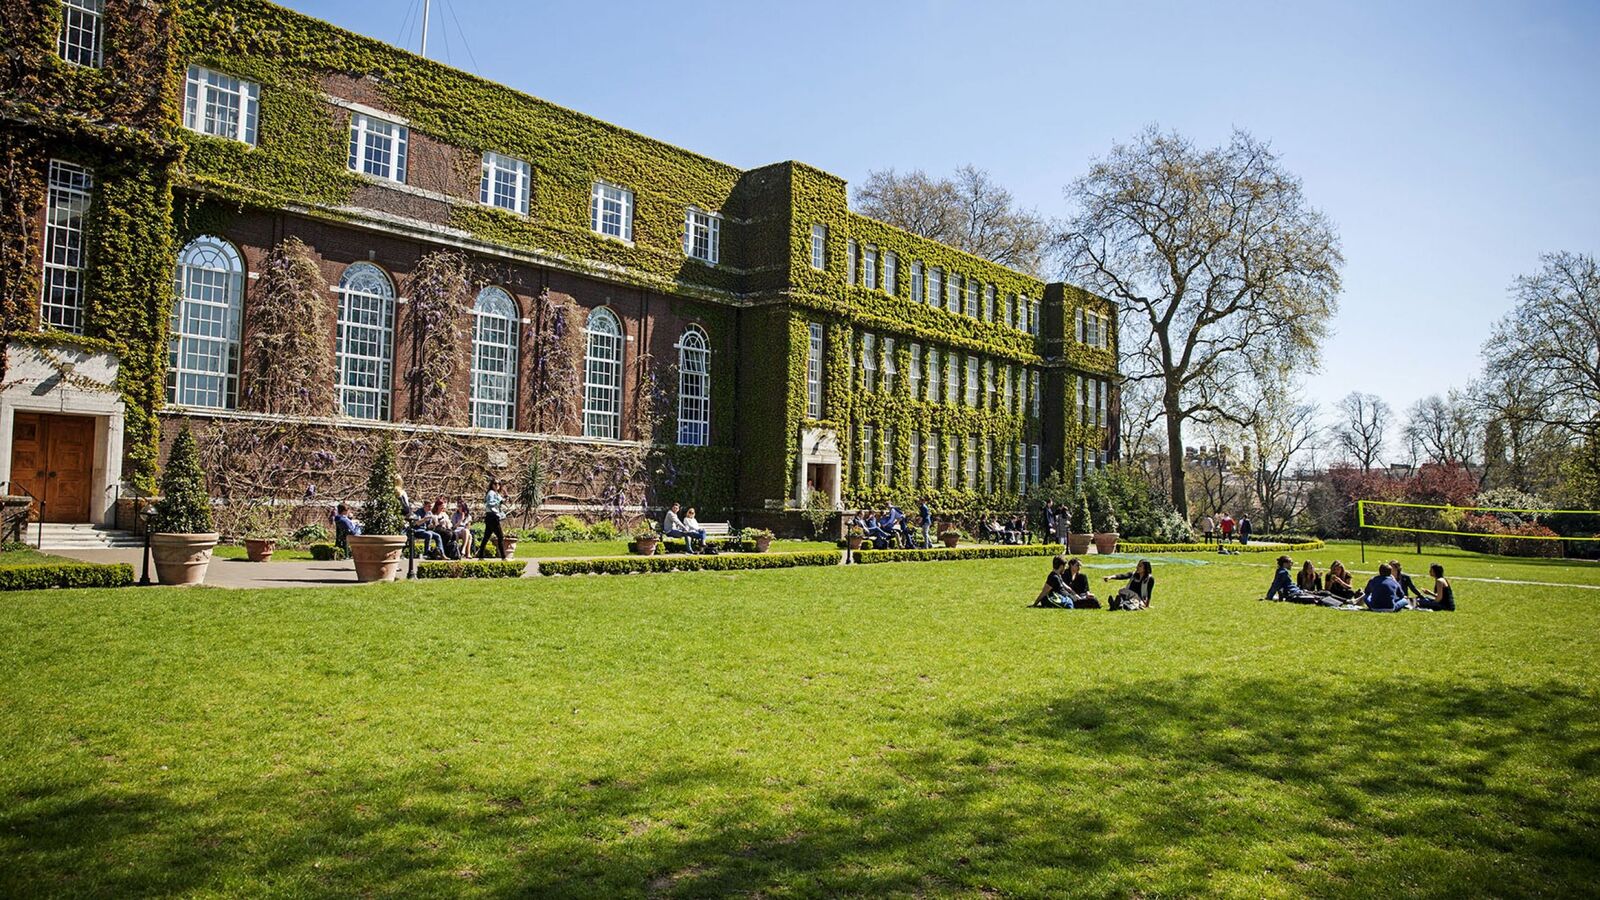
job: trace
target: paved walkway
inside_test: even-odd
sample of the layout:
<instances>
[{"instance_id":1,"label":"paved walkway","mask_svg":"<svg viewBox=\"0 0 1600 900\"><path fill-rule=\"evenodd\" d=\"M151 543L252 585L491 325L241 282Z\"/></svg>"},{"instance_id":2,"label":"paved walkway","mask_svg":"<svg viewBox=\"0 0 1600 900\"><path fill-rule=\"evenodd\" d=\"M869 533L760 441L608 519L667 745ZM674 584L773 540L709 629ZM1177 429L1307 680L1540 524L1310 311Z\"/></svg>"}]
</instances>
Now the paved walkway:
<instances>
[{"instance_id":1,"label":"paved walkway","mask_svg":"<svg viewBox=\"0 0 1600 900\"><path fill-rule=\"evenodd\" d=\"M353 563L347 560L326 562L306 560L291 560L255 563L242 559L213 559L207 572L205 585L226 588L279 588L357 584ZM142 549L125 549L48 551L53 554L99 563L127 563L133 566L136 578L141 570Z\"/></svg>"}]
</instances>

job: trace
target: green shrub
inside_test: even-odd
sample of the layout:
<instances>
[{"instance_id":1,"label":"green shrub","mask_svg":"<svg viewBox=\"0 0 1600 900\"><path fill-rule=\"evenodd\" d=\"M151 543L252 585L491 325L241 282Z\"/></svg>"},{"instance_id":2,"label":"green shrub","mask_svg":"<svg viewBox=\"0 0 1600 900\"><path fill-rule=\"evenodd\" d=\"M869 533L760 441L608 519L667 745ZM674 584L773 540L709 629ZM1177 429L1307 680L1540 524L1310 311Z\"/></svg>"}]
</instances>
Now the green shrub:
<instances>
[{"instance_id":1,"label":"green shrub","mask_svg":"<svg viewBox=\"0 0 1600 900\"><path fill-rule=\"evenodd\" d=\"M610 541L618 539L621 535L621 531L615 523L605 520L593 523L589 528L589 535L592 540L601 541Z\"/></svg>"},{"instance_id":2,"label":"green shrub","mask_svg":"<svg viewBox=\"0 0 1600 900\"><path fill-rule=\"evenodd\" d=\"M569 514L557 517L552 529L554 541L561 542L581 541L588 539L590 532L589 526L575 516Z\"/></svg>"},{"instance_id":3,"label":"green shrub","mask_svg":"<svg viewBox=\"0 0 1600 900\"><path fill-rule=\"evenodd\" d=\"M680 571L724 571L833 565L840 562L839 555L829 550L791 554L726 554L710 556L686 556L619 557L577 560L549 560L539 563L540 575L622 574Z\"/></svg>"},{"instance_id":4,"label":"green shrub","mask_svg":"<svg viewBox=\"0 0 1600 900\"><path fill-rule=\"evenodd\" d=\"M156 505L156 511L152 526L156 533L204 534L212 531L210 500L203 471L200 466L197 445L186 421L175 439L161 478L160 487L162 498Z\"/></svg>"},{"instance_id":5,"label":"green shrub","mask_svg":"<svg viewBox=\"0 0 1600 900\"><path fill-rule=\"evenodd\" d=\"M314 544L331 542L332 536L327 527L319 523L308 523L295 530L291 536L292 543L302 546L309 546Z\"/></svg>"},{"instance_id":6,"label":"green shrub","mask_svg":"<svg viewBox=\"0 0 1600 900\"><path fill-rule=\"evenodd\" d=\"M128 564L65 563L32 565L0 566L0 591L76 588L126 587L134 583L133 567Z\"/></svg>"},{"instance_id":7,"label":"green shrub","mask_svg":"<svg viewBox=\"0 0 1600 900\"><path fill-rule=\"evenodd\" d=\"M402 509L395 483L398 474L395 448L392 440L386 433L382 438L367 484L367 502L363 524L363 535L401 535L404 531L409 512Z\"/></svg>"},{"instance_id":8,"label":"green shrub","mask_svg":"<svg viewBox=\"0 0 1600 900\"><path fill-rule=\"evenodd\" d=\"M958 548L859 550L854 555L855 562L865 564L900 562L920 562L1050 556L1062 553L1065 549L1059 544L1039 545L1012 545Z\"/></svg>"},{"instance_id":9,"label":"green shrub","mask_svg":"<svg viewBox=\"0 0 1600 900\"><path fill-rule=\"evenodd\" d=\"M330 543L317 543L309 546L308 550L312 559L318 561L337 561L345 558L344 552L338 547Z\"/></svg>"},{"instance_id":10,"label":"green shrub","mask_svg":"<svg viewBox=\"0 0 1600 900\"><path fill-rule=\"evenodd\" d=\"M502 560L447 560L422 562L417 565L416 572L418 578L515 578L523 576L528 561Z\"/></svg>"}]
</instances>

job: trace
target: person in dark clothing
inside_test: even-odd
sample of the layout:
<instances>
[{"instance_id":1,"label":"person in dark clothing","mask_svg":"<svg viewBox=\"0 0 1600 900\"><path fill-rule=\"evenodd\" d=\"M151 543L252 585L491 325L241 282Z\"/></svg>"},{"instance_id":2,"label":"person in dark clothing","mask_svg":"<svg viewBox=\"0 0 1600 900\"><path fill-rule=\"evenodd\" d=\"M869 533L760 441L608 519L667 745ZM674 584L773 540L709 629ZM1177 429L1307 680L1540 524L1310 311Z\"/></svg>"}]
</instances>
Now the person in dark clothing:
<instances>
[{"instance_id":1,"label":"person in dark clothing","mask_svg":"<svg viewBox=\"0 0 1600 900\"><path fill-rule=\"evenodd\" d=\"M1360 592L1354 589L1351 576L1340 561L1334 560L1331 565L1323 581L1324 587L1328 594L1342 600L1354 600L1360 597Z\"/></svg>"},{"instance_id":2,"label":"person in dark clothing","mask_svg":"<svg viewBox=\"0 0 1600 900\"><path fill-rule=\"evenodd\" d=\"M1386 563L1380 565L1378 573L1367 584L1363 599L1368 610L1382 612L1396 612L1408 608L1408 602L1402 594L1399 583L1395 580L1391 566Z\"/></svg>"},{"instance_id":3,"label":"person in dark clothing","mask_svg":"<svg viewBox=\"0 0 1600 900\"><path fill-rule=\"evenodd\" d=\"M1241 545L1248 545L1253 529L1252 523L1247 515L1241 517L1238 527L1239 540Z\"/></svg>"},{"instance_id":4,"label":"person in dark clothing","mask_svg":"<svg viewBox=\"0 0 1600 900\"><path fill-rule=\"evenodd\" d=\"M1097 609L1101 607L1097 598L1090 592L1088 579L1082 570L1082 563L1078 558L1074 557L1067 561L1066 586L1068 591L1073 600L1075 608L1084 609L1092 608Z\"/></svg>"},{"instance_id":5,"label":"person in dark clothing","mask_svg":"<svg viewBox=\"0 0 1600 900\"><path fill-rule=\"evenodd\" d=\"M1303 589L1291 576L1292 559L1285 554L1277 559L1277 569L1272 583L1264 599L1268 601L1283 601L1306 604L1314 604L1318 602L1318 592Z\"/></svg>"},{"instance_id":6,"label":"person in dark clothing","mask_svg":"<svg viewBox=\"0 0 1600 900\"><path fill-rule=\"evenodd\" d=\"M1063 556L1057 555L1052 559L1052 568L1039 595L1031 605L1032 607L1074 609L1074 603L1068 591L1066 575L1067 561Z\"/></svg>"},{"instance_id":7,"label":"person in dark clothing","mask_svg":"<svg viewBox=\"0 0 1600 900\"><path fill-rule=\"evenodd\" d=\"M931 534L932 516L927 499L923 498L918 503L918 519L921 529L921 546L926 549L931 547Z\"/></svg>"},{"instance_id":8,"label":"person in dark clothing","mask_svg":"<svg viewBox=\"0 0 1600 900\"><path fill-rule=\"evenodd\" d=\"M1296 576L1296 586L1304 591L1316 593L1324 591L1324 580L1322 575L1316 571L1315 564L1310 560L1306 560Z\"/></svg>"},{"instance_id":9,"label":"person in dark clothing","mask_svg":"<svg viewBox=\"0 0 1600 900\"><path fill-rule=\"evenodd\" d=\"M1393 577L1400 587L1400 594L1401 598L1412 597L1419 598L1423 597L1423 593L1415 584L1411 577L1403 572L1399 560L1390 560L1389 564Z\"/></svg>"},{"instance_id":10,"label":"person in dark clothing","mask_svg":"<svg viewBox=\"0 0 1600 900\"><path fill-rule=\"evenodd\" d=\"M1456 608L1452 585L1444 578L1444 569L1442 565L1436 563L1429 566L1429 573L1435 579L1433 591L1425 593L1417 602L1417 609L1437 611L1449 611L1454 612Z\"/></svg>"},{"instance_id":11,"label":"person in dark clothing","mask_svg":"<svg viewBox=\"0 0 1600 900\"><path fill-rule=\"evenodd\" d=\"M1154 579L1150 563L1146 560L1140 560L1132 572L1107 576L1102 581L1109 582L1115 580L1129 581L1128 585L1120 589L1108 601L1108 610L1126 610L1130 611L1148 608L1151 604L1151 598L1153 593Z\"/></svg>"}]
</instances>

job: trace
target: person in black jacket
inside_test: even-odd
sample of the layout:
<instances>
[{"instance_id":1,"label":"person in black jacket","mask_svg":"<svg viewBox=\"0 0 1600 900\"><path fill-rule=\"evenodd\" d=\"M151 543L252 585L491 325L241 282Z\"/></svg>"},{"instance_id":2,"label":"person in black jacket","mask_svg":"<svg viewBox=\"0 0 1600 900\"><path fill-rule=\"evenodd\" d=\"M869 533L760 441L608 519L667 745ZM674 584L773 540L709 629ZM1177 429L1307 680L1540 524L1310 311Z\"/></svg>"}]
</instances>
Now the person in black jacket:
<instances>
[{"instance_id":1,"label":"person in black jacket","mask_svg":"<svg viewBox=\"0 0 1600 900\"><path fill-rule=\"evenodd\" d=\"M1088 579L1082 570L1081 560L1073 556L1067 563L1065 576L1066 588L1074 603L1074 608L1086 609L1091 608L1100 608L1100 604L1096 597L1090 592Z\"/></svg>"},{"instance_id":2,"label":"person in black jacket","mask_svg":"<svg viewBox=\"0 0 1600 900\"><path fill-rule=\"evenodd\" d=\"M1390 560L1389 565L1392 571L1392 577L1400 584L1400 596L1404 598L1408 597L1421 598L1425 595L1415 584L1411 576L1403 573L1399 560Z\"/></svg>"},{"instance_id":3,"label":"person in black jacket","mask_svg":"<svg viewBox=\"0 0 1600 900\"><path fill-rule=\"evenodd\" d=\"M1433 591L1425 593L1417 603L1417 609L1437 611L1456 611L1456 606L1452 587L1444 575L1444 567L1436 563L1429 566L1429 573L1435 579Z\"/></svg>"},{"instance_id":4,"label":"person in black jacket","mask_svg":"<svg viewBox=\"0 0 1600 900\"><path fill-rule=\"evenodd\" d=\"M1052 561L1052 568L1039 595L1031 605L1033 607L1070 609L1075 607L1069 592L1066 576L1067 560L1058 554Z\"/></svg>"}]
</instances>

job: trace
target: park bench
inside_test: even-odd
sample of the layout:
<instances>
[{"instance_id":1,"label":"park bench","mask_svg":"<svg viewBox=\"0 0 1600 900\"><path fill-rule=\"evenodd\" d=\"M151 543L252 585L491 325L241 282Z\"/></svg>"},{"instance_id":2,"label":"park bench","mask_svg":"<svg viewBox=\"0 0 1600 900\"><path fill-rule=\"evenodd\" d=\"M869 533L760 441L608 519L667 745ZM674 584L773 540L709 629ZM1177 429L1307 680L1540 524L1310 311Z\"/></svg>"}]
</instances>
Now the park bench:
<instances>
[{"instance_id":1,"label":"park bench","mask_svg":"<svg viewBox=\"0 0 1600 900\"><path fill-rule=\"evenodd\" d=\"M732 535L731 523L723 522L701 522L700 527L705 533L707 542L716 541L727 541ZM687 552L686 541L680 538L663 538L661 543L663 552Z\"/></svg>"}]
</instances>

